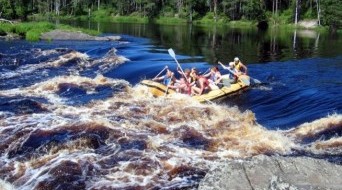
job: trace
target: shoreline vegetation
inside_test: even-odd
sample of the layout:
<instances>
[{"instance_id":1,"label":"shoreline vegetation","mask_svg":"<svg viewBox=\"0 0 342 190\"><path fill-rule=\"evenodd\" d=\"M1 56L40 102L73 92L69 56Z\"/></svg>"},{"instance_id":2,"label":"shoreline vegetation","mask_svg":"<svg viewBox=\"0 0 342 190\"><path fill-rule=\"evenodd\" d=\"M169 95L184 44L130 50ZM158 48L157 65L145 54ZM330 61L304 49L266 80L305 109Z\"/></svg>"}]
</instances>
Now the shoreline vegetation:
<instances>
[{"instance_id":1,"label":"shoreline vegetation","mask_svg":"<svg viewBox=\"0 0 342 190\"><path fill-rule=\"evenodd\" d=\"M216 27L225 26L237 28L244 28L257 27L264 30L268 28L284 27L297 29L299 28L325 30L329 30L334 33L341 33L342 23L341 12L342 14L342 5L339 0L318 0L309 2L301 0L291 0L287 1L271 0L250 0L246 1L236 0L170 0L156 1L152 0L136 1L115 0L111 1L101 0L94 1L86 0L73 1L63 0L47 1L0 0L0 23L4 23L4 21L19 20L26 22L29 20L34 21L73 20L97 22L136 23L179 24L191 24L209 27L215 26ZM8 25L2 26L2 31L9 30L24 36L29 40L37 40L39 35L54 27L64 27L50 25L45 22L37 26L37 28L33 27L29 24L24 24L21 26L12 27Z\"/></svg>"},{"instance_id":2,"label":"shoreline vegetation","mask_svg":"<svg viewBox=\"0 0 342 190\"><path fill-rule=\"evenodd\" d=\"M69 25L63 24L54 24L46 20L82 21L99 22L124 23L133 23L142 24L153 23L167 25L183 25L190 24L202 26L207 27L213 27L211 26L219 27L242 28L257 28L258 23L256 22L245 20L232 21L228 21L223 19L215 20L211 17L207 18L203 18L200 20L195 20L190 23L187 19L164 17L150 19L146 17L128 16L117 16L99 17L101 18L95 16L90 18L82 16L78 17L64 16L55 16L45 17L42 15L33 15L29 17L30 22L0 22L0 37L2 37L9 35L10 40L11 39L23 38L29 41L40 41L42 34L55 30L60 30L68 32L81 32L93 36L98 36L102 32L94 30L82 28L76 28ZM327 27L318 26L314 24L313 25L314 21L302 21L308 23L312 26L307 27L301 24L296 25L292 24L279 24L273 25L269 28L275 28L275 27L291 29L309 29L314 30L327 31Z\"/></svg>"},{"instance_id":3,"label":"shoreline vegetation","mask_svg":"<svg viewBox=\"0 0 342 190\"><path fill-rule=\"evenodd\" d=\"M99 22L122 23L149 24L150 23L168 25L185 25L190 24L209 27L215 26L219 27L242 28L255 28L259 27L260 21L243 19L239 20L229 20L228 18L220 17L215 17L214 13L208 14L204 17L195 20L189 21L188 19L176 17L169 17L163 16L152 18L141 16L129 15L131 16L112 15L102 14L98 15L98 13L94 11L94 15L88 16L70 16L72 15L58 16L53 14L47 15L41 15L37 14L29 16L29 20L36 21L58 20L71 21L82 21ZM316 19L304 19L300 21L296 24L288 22L285 20L278 19L278 21L273 21L276 20L272 17L261 23L266 24L266 27L262 27L262 29L281 27L287 28L300 29L325 30L329 30L329 27L327 26L318 25Z\"/></svg>"},{"instance_id":4,"label":"shoreline vegetation","mask_svg":"<svg viewBox=\"0 0 342 190\"><path fill-rule=\"evenodd\" d=\"M28 41L39 41L41 38L42 34L55 30L60 30L68 32L81 32L92 36L96 36L100 34L100 32L95 30L91 30L82 28L77 28L67 25L63 24L59 24L57 25L46 21L40 22L32 21L34 22L14 22L10 23L8 22L4 23L0 23L0 36L7 37L10 39L14 39L23 38L27 40Z\"/></svg>"}]
</instances>

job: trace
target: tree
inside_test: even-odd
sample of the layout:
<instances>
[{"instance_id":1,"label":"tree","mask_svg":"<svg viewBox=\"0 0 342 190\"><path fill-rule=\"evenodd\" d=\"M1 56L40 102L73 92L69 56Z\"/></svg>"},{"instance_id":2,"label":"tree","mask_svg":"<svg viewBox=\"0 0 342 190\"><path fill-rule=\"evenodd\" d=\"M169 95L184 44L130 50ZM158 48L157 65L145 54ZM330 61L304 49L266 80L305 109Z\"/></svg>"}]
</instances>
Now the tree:
<instances>
[{"instance_id":1,"label":"tree","mask_svg":"<svg viewBox=\"0 0 342 190\"><path fill-rule=\"evenodd\" d=\"M342 27L342 10L341 1L339 0L321 0L322 16L322 20L325 25L328 25L331 31L336 32L337 30L338 29Z\"/></svg>"},{"instance_id":2,"label":"tree","mask_svg":"<svg viewBox=\"0 0 342 190\"><path fill-rule=\"evenodd\" d=\"M294 17L294 21L297 26L298 20L299 22L300 10L300 1L302 0L295 0L295 6Z\"/></svg>"},{"instance_id":3,"label":"tree","mask_svg":"<svg viewBox=\"0 0 342 190\"><path fill-rule=\"evenodd\" d=\"M249 0L244 7L244 12L246 16L247 19L251 20L262 21L266 19L266 17L264 9L262 7L262 2L259 0Z\"/></svg>"},{"instance_id":4,"label":"tree","mask_svg":"<svg viewBox=\"0 0 342 190\"><path fill-rule=\"evenodd\" d=\"M317 15L318 25L320 26L321 25L320 18L321 20L320 15L321 12L319 0L316 0Z\"/></svg>"}]
</instances>

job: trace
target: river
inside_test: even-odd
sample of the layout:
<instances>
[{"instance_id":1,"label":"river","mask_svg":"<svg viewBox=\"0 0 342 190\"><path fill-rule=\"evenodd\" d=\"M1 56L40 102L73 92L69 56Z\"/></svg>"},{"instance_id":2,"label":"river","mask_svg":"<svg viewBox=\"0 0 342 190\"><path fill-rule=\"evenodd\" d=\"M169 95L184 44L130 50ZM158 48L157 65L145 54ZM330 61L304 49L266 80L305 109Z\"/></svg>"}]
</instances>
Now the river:
<instances>
[{"instance_id":1,"label":"river","mask_svg":"<svg viewBox=\"0 0 342 190\"><path fill-rule=\"evenodd\" d=\"M342 94L342 36L309 30L271 29L265 32L254 29L237 29L225 27L205 27L189 25L121 24L76 22L71 25L100 30L105 35L120 35L122 40L105 42L85 41L43 41L31 43L23 40L11 41L0 41L0 180L0 184L22 189L195 189L212 164L233 158L247 158L258 154L295 156L309 156L326 159L338 164L342 163ZM138 85L141 79L154 78L166 65L175 71L176 63L168 53L169 48L173 49L183 69L195 67L204 72L218 61L227 63L237 56L247 65L250 76L263 82L246 91L216 104L200 104L186 96L173 99L152 97L144 86Z\"/></svg>"}]
</instances>

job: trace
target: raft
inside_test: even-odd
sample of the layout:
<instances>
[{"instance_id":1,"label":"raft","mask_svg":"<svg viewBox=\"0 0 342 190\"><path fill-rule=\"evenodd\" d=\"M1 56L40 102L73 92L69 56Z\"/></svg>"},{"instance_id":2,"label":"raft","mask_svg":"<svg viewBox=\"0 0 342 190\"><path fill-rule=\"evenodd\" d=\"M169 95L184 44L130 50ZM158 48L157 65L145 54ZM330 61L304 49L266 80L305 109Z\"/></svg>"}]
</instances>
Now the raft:
<instances>
[{"instance_id":1,"label":"raft","mask_svg":"<svg viewBox=\"0 0 342 190\"><path fill-rule=\"evenodd\" d=\"M229 82L227 82L227 79L223 79L224 83L223 81L224 86L218 89L216 89L212 90L205 94L192 96L192 98L202 103L216 101L224 99L230 96L235 95L240 92L246 89L250 86L250 77L246 75L241 75L243 76L240 76L237 82L232 84ZM167 86L161 83L155 81L149 80L143 80L139 83L141 84L148 87L150 92L156 97L164 97L170 95L168 94L173 94L177 93L175 90L167 88Z\"/></svg>"}]
</instances>

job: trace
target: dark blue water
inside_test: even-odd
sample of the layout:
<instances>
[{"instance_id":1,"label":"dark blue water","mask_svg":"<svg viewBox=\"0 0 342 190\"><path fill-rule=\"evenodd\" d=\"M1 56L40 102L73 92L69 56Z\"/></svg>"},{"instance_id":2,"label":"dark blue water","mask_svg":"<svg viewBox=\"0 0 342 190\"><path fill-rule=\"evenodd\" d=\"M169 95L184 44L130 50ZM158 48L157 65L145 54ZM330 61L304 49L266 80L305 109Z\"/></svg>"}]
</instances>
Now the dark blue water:
<instances>
[{"instance_id":1,"label":"dark blue water","mask_svg":"<svg viewBox=\"0 0 342 190\"><path fill-rule=\"evenodd\" d=\"M342 110L342 55L328 58L309 58L294 60L259 63L247 63L250 76L261 81L261 85L255 86L241 95L229 99L224 102L228 105L236 105L242 110L251 109L256 115L257 121L264 126L271 129L277 128L285 129L336 113L340 114ZM168 47L156 46L148 39L123 35L119 42L78 42L62 41L30 43L25 41L0 41L1 63L0 72L4 74L9 71L15 71L18 67L46 61L71 50L75 50L88 54L93 60L102 57L113 47L119 51L116 53L132 60L102 73L105 77L124 79L134 85L144 78L152 78L162 70L166 65L174 71L177 65L167 52ZM75 66L72 62L58 68L39 69L10 79L1 80L1 89L8 89L29 86L41 81L66 73ZM104 87L97 89L98 93L87 95L80 89L75 88L64 93L62 88L60 94L67 98L77 100L72 102L79 104L86 103L94 99L99 99L108 97L112 90ZM176 52L177 58L183 68L197 67L201 72L205 72L212 64L207 63L203 55L190 56ZM46 56L34 56L35 49L50 50L58 48L64 48L55 54ZM95 77L98 67L84 69L80 72L80 76ZM11 107L3 107L1 109L10 111ZM1 104L5 106L7 102L1 99Z\"/></svg>"}]
</instances>

